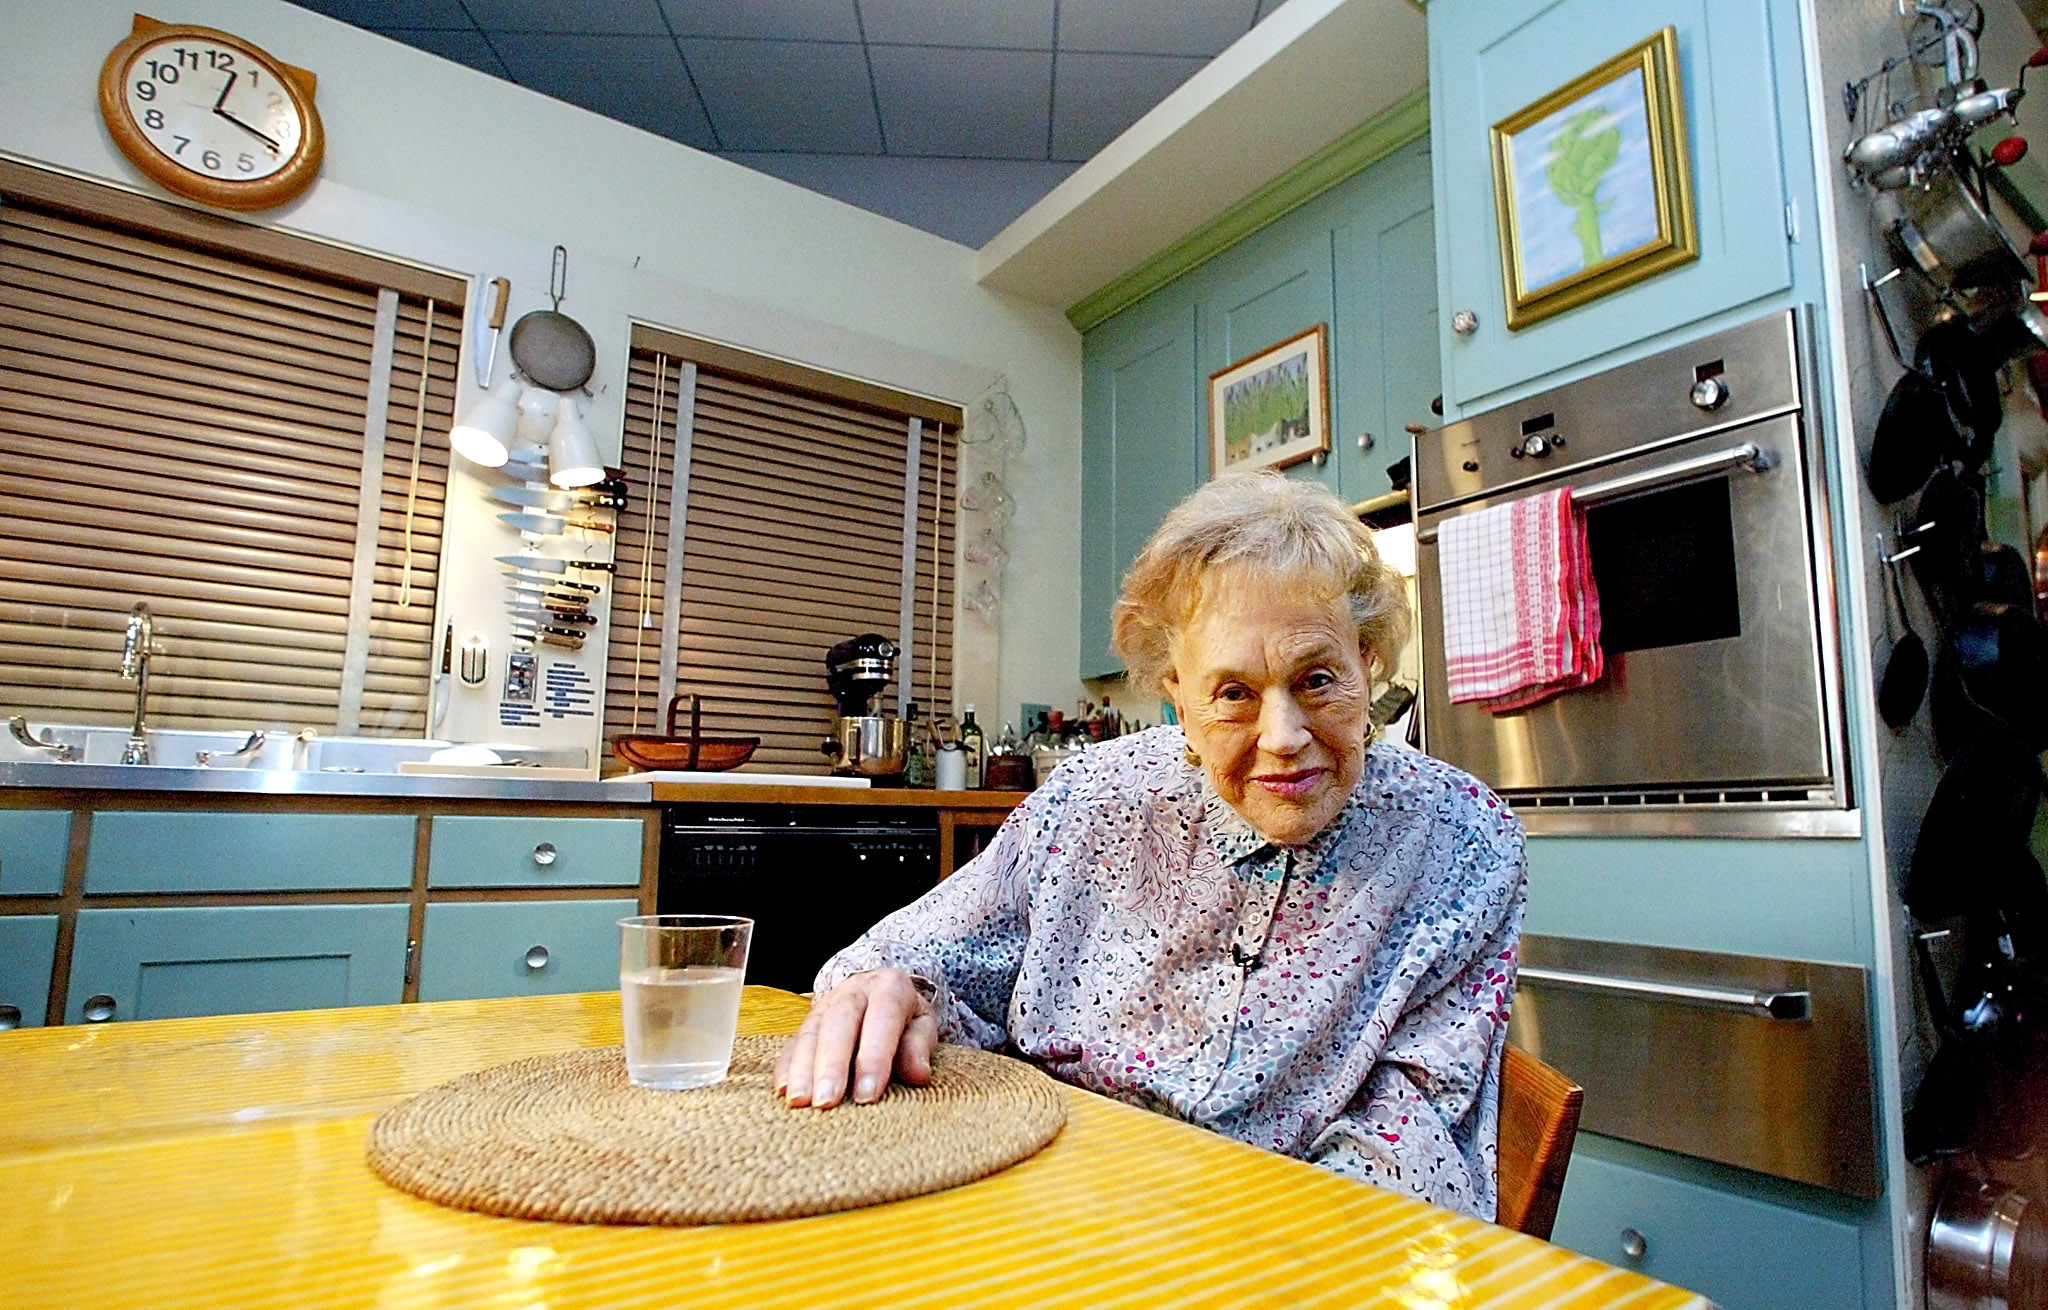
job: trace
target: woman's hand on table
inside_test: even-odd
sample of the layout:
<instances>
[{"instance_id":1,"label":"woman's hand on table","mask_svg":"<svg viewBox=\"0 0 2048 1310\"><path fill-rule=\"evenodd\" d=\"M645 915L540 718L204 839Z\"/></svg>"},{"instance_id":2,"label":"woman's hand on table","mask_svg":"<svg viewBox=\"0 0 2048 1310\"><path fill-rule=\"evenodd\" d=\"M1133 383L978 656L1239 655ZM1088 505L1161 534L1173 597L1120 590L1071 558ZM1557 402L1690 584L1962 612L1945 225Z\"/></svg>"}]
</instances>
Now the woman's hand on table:
<instances>
[{"instance_id":1,"label":"woman's hand on table","mask_svg":"<svg viewBox=\"0 0 2048 1310\"><path fill-rule=\"evenodd\" d=\"M907 1084L924 1085L930 1081L932 1054L938 1039L937 1018L931 1003L903 969L884 969L855 974L814 999L809 1016L781 1050L776 1069L776 1089L791 1107L831 1108L845 1098L851 1073L852 1100L868 1104L881 1098L892 1074Z\"/></svg>"}]
</instances>

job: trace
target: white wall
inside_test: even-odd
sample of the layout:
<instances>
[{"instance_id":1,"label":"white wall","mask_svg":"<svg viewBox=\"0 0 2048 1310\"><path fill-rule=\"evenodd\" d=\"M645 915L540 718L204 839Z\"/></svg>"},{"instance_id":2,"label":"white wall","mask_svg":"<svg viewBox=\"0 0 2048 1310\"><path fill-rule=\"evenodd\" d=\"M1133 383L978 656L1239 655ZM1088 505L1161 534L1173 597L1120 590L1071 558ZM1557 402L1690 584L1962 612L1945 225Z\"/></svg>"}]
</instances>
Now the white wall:
<instances>
[{"instance_id":1,"label":"white wall","mask_svg":"<svg viewBox=\"0 0 2048 1310\"><path fill-rule=\"evenodd\" d=\"M187 0L160 18L224 28L315 74L328 143L322 178L303 196L255 221L468 276L505 274L514 282L513 316L543 305L552 246L570 250L568 311L594 333L600 356L589 426L616 452L626 340L636 318L964 405L1000 371L1028 422L1029 446L1009 471L1019 504L998 624L960 617L959 697L1014 712L1019 701L1072 702L1078 653L1080 338L1057 312L976 287L971 250L275 0ZM0 153L160 196L116 151L99 118L95 90L102 59L130 31L133 0L0 0L0 36L11 66L0 86ZM459 406L467 406L475 374L465 366ZM468 551L486 561L508 542Z\"/></svg>"}]
</instances>

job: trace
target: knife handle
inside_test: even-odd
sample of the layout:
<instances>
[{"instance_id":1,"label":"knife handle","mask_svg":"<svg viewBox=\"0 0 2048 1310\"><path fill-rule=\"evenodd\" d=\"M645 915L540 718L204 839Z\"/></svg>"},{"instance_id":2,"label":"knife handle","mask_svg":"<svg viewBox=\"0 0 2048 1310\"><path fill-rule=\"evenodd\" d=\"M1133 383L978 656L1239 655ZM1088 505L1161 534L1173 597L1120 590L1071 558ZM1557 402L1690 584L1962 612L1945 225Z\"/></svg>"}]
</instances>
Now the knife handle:
<instances>
[{"instance_id":1,"label":"knife handle","mask_svg":"<svg viewBox=\"0 0 2048 1310\"><path fill-rule=\"evenodd\" d=\"M567 560L566 563L572 568L608 573L614 573L616 569L616 564L607 561Z\"/></svg>"},{"instance_id":2,"label":"knife handle","mask_svg":"<svg viewBox=\"0 0 2048 1310\"><path fill-rule=\"evenodd\" d=\"M489 320L489 326L494 330L502 329L508 310L510 284L508 278L499 277L493 280L492 285L495 295L494 305Z\"/></svg>"}]
</instances>

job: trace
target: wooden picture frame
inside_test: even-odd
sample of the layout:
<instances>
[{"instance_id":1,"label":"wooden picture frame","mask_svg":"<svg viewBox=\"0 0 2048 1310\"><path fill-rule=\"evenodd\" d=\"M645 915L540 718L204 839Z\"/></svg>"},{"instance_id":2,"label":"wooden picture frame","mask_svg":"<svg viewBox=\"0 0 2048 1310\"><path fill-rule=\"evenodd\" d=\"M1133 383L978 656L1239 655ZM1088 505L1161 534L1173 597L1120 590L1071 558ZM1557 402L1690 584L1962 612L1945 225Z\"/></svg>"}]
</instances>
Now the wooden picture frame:
<instances>
[{"instance_id":1,"label":"wooden picture frame","mask_svg":"<svg viewBox=\"0 0 2048 1310\"><path fill-rule=\"evenodd\" d=\"M1326 324L1319 324L1248 356L1209 376L1208 385L1211 478L1230 471L1285 467L1330 450Z\"/></svg>"},{"instance_id":2,"label":"wooden picture frame","mask_svg":"<svg viewBox=\"0 0 2048 1310\"><path fill-rule=\"evenodd\" d=\"M1675 29L1668 27L1493 125L1490 136L1508 329L1519 329L1697 258L1699 250Z\"/></svg>"}]
</instances>

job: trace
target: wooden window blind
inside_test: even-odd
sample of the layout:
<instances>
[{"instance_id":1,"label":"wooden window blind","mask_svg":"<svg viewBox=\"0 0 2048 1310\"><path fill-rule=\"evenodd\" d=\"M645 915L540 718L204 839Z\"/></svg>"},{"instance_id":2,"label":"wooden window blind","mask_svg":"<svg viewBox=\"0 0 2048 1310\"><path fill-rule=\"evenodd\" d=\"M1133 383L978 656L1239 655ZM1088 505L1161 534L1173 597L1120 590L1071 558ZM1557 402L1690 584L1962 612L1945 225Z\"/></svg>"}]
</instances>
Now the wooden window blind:
<instances>
[{"instance_id":1,"label":"wooden window blind","mask_svg":"<svg viewBox=\"0 0 2048 1310\"><path fill-rule=\"evenodd\" d=\"M54 721L125 722L133 711L134 687L118 673L129 607L144 600L155 614L158 651L151 668L150 719L155 726L304 727L385 735L422 735L433 645L432 626L464 284L382 261L11 165L0 173L0 711ZM235 248L245 232L256 255Z\"/></svg>"},{"instance_id":2,"label":"wooden window blind","mask_svg":"<svg viewBox=\"0 0 2048 1310\"><path fill-rule=\"evenodd\" d=\"M663 731L659 687L666 619L663 594L678 446L674 426L681 388L694 419L682 445L687 464L682 583L675 621L675 690L704 696L706 735L761 737L753 763L779 772L828 772L820 747L835 712L824 679L824 652L843 639L871 630L898 641L901 632L906 478L912 417L920 422L911 669L913 696L927 710L952 704L955 500L959 410L650 329L637 329L629 377L623 453L635 503L621 512L606 701L606 736Z\"/></svg>"}]
</instances>

